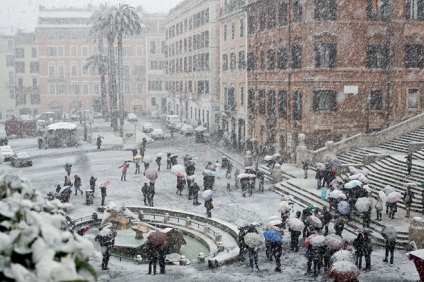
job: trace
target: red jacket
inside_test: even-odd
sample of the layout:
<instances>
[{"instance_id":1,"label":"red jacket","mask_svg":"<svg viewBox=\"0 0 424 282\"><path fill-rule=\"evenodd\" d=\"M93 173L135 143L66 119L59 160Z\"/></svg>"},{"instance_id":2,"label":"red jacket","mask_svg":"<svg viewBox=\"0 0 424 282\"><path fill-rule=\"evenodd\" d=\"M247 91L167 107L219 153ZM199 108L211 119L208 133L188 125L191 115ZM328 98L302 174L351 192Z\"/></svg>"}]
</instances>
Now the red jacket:
<instances>
[{"instance_id":1,"label":"red jacket","mask_svg":"<svg viewBox=\"0 0 424 282\"><path fill-rule=\"evenodd\" d=\"M124 173L128 171L127 170L129 166L125 161L119 168L122 168L122 172Z\"/></svg>"}]
</instances>

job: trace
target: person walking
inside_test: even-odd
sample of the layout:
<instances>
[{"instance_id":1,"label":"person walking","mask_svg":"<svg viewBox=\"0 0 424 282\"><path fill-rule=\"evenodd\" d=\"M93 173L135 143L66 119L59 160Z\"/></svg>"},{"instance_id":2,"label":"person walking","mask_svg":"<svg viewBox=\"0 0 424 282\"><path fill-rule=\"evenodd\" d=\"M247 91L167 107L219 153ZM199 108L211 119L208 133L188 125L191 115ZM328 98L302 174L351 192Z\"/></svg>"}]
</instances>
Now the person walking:
<instances>
[{"instance_id":1,"label":"person walking","mask_svg":"<svg viewBox=\"0 0 424 282\"><path fill-rule=\"evenodd\" d=\"M200 203L198 201L198 194L200 190L200 188L197 183L193 183L192 187L192 191L193 205L200 205Z\"/></svg>"},{"instance_id":2,"label":"person walking","mask_svg":"<svg viewBox=\"0 0 424 282\"><path fill-rule=\"evenodd\" d=\"M155 161L156 162L158 167L158 171L160 171L162 157L158 156Z\"/></svg>"},{"instance_id":3,"label":"person walking","mask_svg":"<svg viewBox=\"0 0 424 282\"><path fill-rule=\"evenodd\" d=\"M307 179L308 177L308 171L309 165L308 161L304 161L302 162L303 166L304 174L304 179Z\"/></svg>"},{"instance_id":4,"label":"person walking","mask_svg":"<svg viewBox=\"0 0 424 282\"><path fill-rule=\"evenodd\" d=\"M258 264L258 248L256 247L254 248L247 245L247 249L249 258L249 262L252 272L254 269L254 265L257 271L259 271L260 270Z\"/></svg>"},{"instance_id":5,"label":"person walking","mask_svg":"<svg viewBox=\"0 0 424 282\"><path fill-rule=\"evenodd\" d=\"M38 148L41 149L42 149L43 145L43 141L44 142L42 138L41 137L37 139L38 144Z\"/></svg>"},{"instance_id":6,"label":"person walking","mask_svg":"<svg viewBox=\"0 0 424 282\"><path fill-rule=\"evenodd\" d=\"M383 204L383 200L379 197L378 197L376 202L375 207L377 217L376 220L378 221L382 221L382 214Z\"/></svg>"},{"instance_id":7,"label":"person walking","mask_svg":"<svg viewBox=\"0 0 424 282\"><path fill-rule=\"evenodd\" d=\"M317 186L317 190L320 190L322 186L323 178L323 171L320 169L316 169L315 180L316 178Z\"/></svg>"},{"instance_id":8,"label":"person walking","mask_svg":"<svg viewBox=\"0 0 424 282\"><path fill-rule=\"evenodd\" d=\"M89 182L90 190L94 191L93 192L93 197L95 197L95 193L94 195L95 189L97 178L96 178L93 176L91 176Z\"/></svg>"},{"instance_id":9,"label":"person walking","mask_svg":"<svg viewBox=\"0 0 424 282\"><path fill-rule=\"evenodd\" d=\"M139 174L141 173L140 170L140 161L139 159L135 159L134 157L135 169L136 167L135 172L135 174Z\"/></svg>"},{"instance_id":10,"label":"person walking","mask_svg":"<svg viewBox=\"0 0 424 282\"><path fill-rule=\"evenodd\" d=\"M155 190L154 183L151 182L148 188L148 206L152 207L154 206L153 203L154 196L155 194Z\"/></svg>"},{"instance_id":11,"label":"person walking","mask_svg":"<svg viewBox=\"0 0 424 282\"><path fill-rule=\"evenodd\" d=\"M237 167L235 170L234 174L235 184L235 188L238 189L239 189L239 181L237 177L240 173L240 169Z\"/></svg>"},{"instance_id":12,"label":"person walking","mask_svg":"<svg viewBox=\"0 0 424 282\"><path fill-rule=\"evenodd\" d=\"M385 257L383 261L384 262L388 262L388 259L390 253L390 264L393 264L394 262L394 252L396 244L396 238L389 238L384 234L382 234L385 240Z\"/></svg>"},{"instance_id":13,"label":"person walking","mask_svg":"<svg viewBox=\"0 0 424 282\"><path fill-rule=\"evenodd\" d=\"M264 181L265 177L264 173L260 170L258 170L257 174L257 178L259 183L258 190L258 192L263 193L264 193Z\"/></svg>"},{"instance_id":14,"label":"person walking","mask_svg":"<svg viewBox=\"0 0 424 282\"><path fill-rule=\"evenodd\" d=\"M101 200L101 206L104 206L105 204L105 199L107 195L106 190L107 190L106 186L101 186L99 187L101 191L102 202Z\"/></svg>"},{"instance_id":15,"label":"person walking","mask_svg":"<svg viewBox=\"0 0 424 282\"><path fill-rule=\"evenodd\" d=\"M132 151L132 157L134 158L137 154L138 152L136 148L134 148L130 151Z\"/></svg>"},{"instance_id":16,"label":"person walking","mask_svg":"<svg viewBox=\"0 0 424 282\"><path fill-rule=\"evenodd\" d=\"M206 209L206 213L208 218L211 218L212 217L212 213L211 212L214 207L212 201L212 199L205 201L204 206Z\"/></svg>"},{"instance_id":17,"label":"person walking","mask_svg":"<svg viewBox=\"0 0 424 282\"><path fill-rule=\"evenodd\" d=\"M63 184L64 188L65 186L69 186L72 187L73 185L73 184L68 176L65 175L65 179Z\"/></svg>"},{"instance_id":18,"label":"person walking","mask_svg":"<svg viewBox=\"0 0 424 282\"><path fill-rule=\"evenodd\" d=\"M146 242L146 247L149 261L149 265L148 274L151 274L156 275L156 266L158 259L159 255L156 246L148 242L147 244Z\"/></svg>"},{"instance_id":19,"label":"person walking","mask_svg":"<svg viewBox=\"0 0 424 282\"><path fill-rule=\"evenodd\" d=\"M365 259L365 271L370 271L371 269L371 254L373 250L373 248L371 238L369 238L369 232L364 232L364 239L363 248L363 252Z\"/></svg>"},{"instance_id":20,"label":"person walking","mask_svg":"<svg viewBox=\"0 0 424 282\"><path fill-rule=\"evenodd\" d=\"M354 239L353 244L353 245L355 249L356 261L355 263L359 270L360 268L361 270L362 262L362 257L364 254L364 237L362 233L359 233L356 239Z\"/></svg>"},{"instance_id":21,"label":"person walking","mask_svg":"<svg viewBox=\"0 0 424 282\"><path fill-rule=\"evenodd\" d=\"M100 150L101 149L102 141L101 139L103 138L99 135L97 138L96 142L97 146L97 149Z\"/></svg>"},{"instance_id":22,"label":"person walking","mask_svg":"<svg viewBox=\"0 0 424 282\"><path fill-rule=\"evenodd\" d=\"M122 165L117 168L122 168L121 182L122 181L126 181L126 176L127 170L129 166L129 165L125 160Z\"/></svg>"},{"instance_id":23,"label":"person walking","mask_svg":"<svg viewBox=\"0 0 424 282\"><path fill-rule=\"evenodd\" d=\"M80 187L81 187L82 183L81 179L78 175L74 175L74 183L75 191L75 195L77 195L77 192L80 191L81 193L82 196L83 194L83 192Z\"/></svg>"},{"instance_id":24,"label":"person walking","mask_svg":"<svg viewBox=\"0 0 424 282\"><path fill-rule=\"evenodd\" d=\"M414 194L411 189L411 185L410 187L408 184L407 189L404 194L403 201L405 205L405 209L406 213L405 217L409 218L410 216L411 206L414 198Z\"/></svg>"},{"instance_id":25,"label":"person walking","mask_svg":"<svg viewBox=\"0 0 424 282\"><path fill-rule=\"evenodd\" d=\"M117 232L113 230L113 229L112 225L106 225L108 226L102 228L96 236L94 241L99 241L103 258L102 259L102 270L108 270L108 265L109 259L111 255L111 251L114 245Z\"/></svg>"},{"instance_id":26,"label":"person walking","mask_svg":"<svg viewBox=\"0 0 424 282\"><path fill-rule=\"evenodd\" d=\"M362 217L363 219L363 228L370 228L370 224L371 218L372 207L370 206L367 211L364 212Z\"/></svg>"},{"instance_id":27,"label":"person walking","mask_svg":"<svg viewBox=\"0 0 424 282\"><path fill-rule=\"evenodd\" d=\"M277 272L281 272L281 264L282 246L282 241L277 241L279 242L271 242L271 247L270 245L271 252L271 256L275 259L276 263L276 266L275 271Z\"/></svg>"},{"instance_id":28,"label":"person walking","mask_svg":"<svg viewBox=\"0 0 424 282\"><path fill-rule=\"evenodd\" d=\"M167 169L171 169L172 165L171 158L171 153L167 153Z\"/></svg>"},{"instance_id":29,"label":"person walking","mask_svg":"<svg viewBox=\"0 0 424 282\"><path fill-rule=\"evenodd\" d=\"M389 217L390 219L394 219L394 216L397 211L397 202L393 203L387 203L389 208Z\"/></svg>"},{"instance_id":30,"label":"person walking","mask_svg":"<svg viewBox=\"0 0 424 282\"><path fill-rule=\"evenodd\" d=\"M147 206L149 204L147 203L148 195L149 187L147 182L144 182L144 184L141 189L141 190L143 194L143 198L144 198L143 200L145 205Z\"/></svg>"},{"instance_id":31,"label":"person walking","mask_svg":"<svg viewBox=\"0 0 424 282\"><path fill-rule=\"evenodd\" d=\"M165 243L158 246L157 247L159 258L160 275L161 274L165 274L166 273L165 269L166 249L166 243Z\"/></svg>"},{"instance_id":32,"label":"person walking","mask_svg":"<svg viewBox=\"0 0 424 282\"><path fill-rule=\"evenodd\" d=\"M324 231L324 236L327 236L328 234L328 230L329 224L330 222L333 218L332 214L329 212L327 206L324 206L322 210L322 214L321 216L323 225L325 232Z\"/></svg>"},{"instance_id":33,"label":"person walking","mask_svg":"<svg viewBox=\"0 0 424 282\"><path fill-rule=\"evenodd\" d=\"M334 226L335 234L343 238L342 233L344 229L344 221L343 219L338 216L340 215L335 215L334 218L335 219Z\"/></svg>"},{"instance_id":34,"label":"person walking","mask_svg":"<svg viewBox=\"0 0 424 282\"><path fill-rule=\"evenodd\" d=\"M138 150L140 150L140 154L143 158L145 155L145 148L143 145L139 147L141 148Z\"/></svg>"},{"instance_id":35,"label":"person walking","mask_svg":"<svg viewBox=\"0 0 424 282\"><path fill-rule=\"evenodd\" d=\"M66 172L68 177L70 176L72 167L72 164L68 163L65 163L64 167L65 171Z\"/></svg>"},{"instance_id":36,"label":"person walking","mask_svg":"<svg viewBox=\"0 0 424 282\"><path fill-rule=\"evenodd\" d=\"M413 163L412 165L413 156L412 153L408 153L408 155L404 158L406 158L407 174L406 176L410 176L411 175L412 167Z\"/></svg>"},{"instance_id":37,"label":"person walking","mask_svg":"<svg viewBox=\"0 0 424 282\"><path fill-rule=\"evenodd\" d=\"M289 228L289 232L291 233L290 250L295 251L293 252L298 252L299 250L299 238L301 234L301 231L294 230Z\"/></svg>"},{"instance_id":38,"label":"person walking","mask_svg":"<svg viewBox=\"0 0 424 282\"><path fill-rule=\"evenodd\" d=\"M178 192L181 197L182 193L182 192L185 186L186 181L185 180L183 176L177 176L177 187L176 185L177 190L176 194L178 194Z\"/></svg>"}]
</instances>

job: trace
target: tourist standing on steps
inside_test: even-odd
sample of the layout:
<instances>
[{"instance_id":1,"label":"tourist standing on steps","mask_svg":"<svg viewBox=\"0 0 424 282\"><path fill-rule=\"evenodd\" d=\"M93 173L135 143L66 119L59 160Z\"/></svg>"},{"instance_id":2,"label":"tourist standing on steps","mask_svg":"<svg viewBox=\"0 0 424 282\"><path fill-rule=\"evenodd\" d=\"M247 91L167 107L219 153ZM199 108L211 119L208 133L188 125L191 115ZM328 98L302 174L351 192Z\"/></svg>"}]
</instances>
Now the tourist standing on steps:
<instances>
[{"instance_id":1,"label":"tourist standing on steps","mask_svg":"<svg viewBox=\"0 0 424 282\"><path fill-rule=\"evenodd\" d=\"M375 208L377 217L376 220L378 221L382 221L382 213L383 205L383 201L379 196L376 202Z\"/></svg>"},{"instance_id":2,"label":"tourist standing on steps","mask_svg":"<svg viewBox=\"0 0 424 282\"><path fill-rule=\"evenodd\" d=\"M365 271L370 271L371 269L371 254L373 250L371 238L370 240L369 236L369 232L364 232L364 238L363 251L365 259Z\"/></svg>"},{"instance_id":3,"label":"tourist standing on steps","mask_svg":"<svg viewBox=\"0 0 424 282\"><path fill-rule=\"evenodd\" d=\"M317 182L317 189L320 190L322 186L323 178L323 172L322 170L317 168L316 171L315 178Z\"/></svg>"},{"instance_id":4,"label":"tourist standing on steps","mask_svg":"<svg viewBox=\"0 0 424 282\"><path fill-rule=\"evenodd\" d=\"M408 153L408 155L404 158L406 158L407 174L407 176L410 176L411 175L412 167L412 161L413 157L412 153Z\"/></svg>"},{"instance_id":5,"label":"tourist standing on steps","mask_svg":"<svg viewBox=\"0 0 424 282\"><path fill-rule=\"evenodd\" d=\"M332 215L328 210L327 206L324 206L322 212L322 220L323 226L325 233L324 231L324 236L327 236L328 234L328 230L329 224L333 217Z\"/></svg>"},{"instance_id":6,"label":"tourist standing on steps","mask_svg":"<svg viewBox=\"0 0 424 282\"><path fill-rule=\"evenodd\" d=\"M356 263L355 263L359 270L360 268L361 270L362 262L362 257L364 254L364 237L362 233L360 233L356 236L358 237L353 241L353 245L355 249L356 261Z\"/></svg>"},{"instance_id":7,"label":"tourist standing on steps","mask_svg":"<svg viewBox=\"0 0 424 282\"><path fill-rule=\"evenodd\" d=\"M126 181L126 176L127 170L129 166L129 165L125 160L124 163L120 166L117 168L122 168L121 182L122 181Z\"/></svg>"},{"instance_id":8,"label":"tourist standing on steps","mask_svg":"<svg viewBox=\"0 0 424 282\"><path fill-rule=\"evenodd\" d=\"M144 203L147 207L148 204L147 201L148 197L148 193L149 187L147 182L145 182L141 189L142 193L143 193Z\"/></svg>"},{"instance_id":9,"label":"tourist standing on steps","mask_svg":"<svg viewBox=\"0 0 424 282\"><path fill-rule=\"evenodd\" d=\"M412 191L410 186L407 186L407 189L405 193L404 192L403 202L404 200L406 214L405 217L409 218L410 216L410 212L412 203L414 198L414 194Z\"/></svg>"}]
</instances>

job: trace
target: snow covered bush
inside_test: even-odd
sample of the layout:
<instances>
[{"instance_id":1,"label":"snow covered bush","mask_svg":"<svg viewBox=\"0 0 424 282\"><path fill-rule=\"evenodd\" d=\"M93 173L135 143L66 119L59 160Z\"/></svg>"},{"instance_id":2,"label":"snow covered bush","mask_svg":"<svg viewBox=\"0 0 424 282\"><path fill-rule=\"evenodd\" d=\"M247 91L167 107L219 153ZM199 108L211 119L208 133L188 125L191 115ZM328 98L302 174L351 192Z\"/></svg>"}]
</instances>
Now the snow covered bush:
<instances>
[{"instance_id":1,"label":"snow covered bush","mask_svg":"<svg viewBox=\"0 0 424 282\"><path fill-rule=\"evenodd\" d=\"M22 178L17 175L2 173L0 177L0 281L96 281L96 274L86 260L93 252L93 245L87 240L74 232L61 230L61 224L66 218L60 213L65 206L59 200L47 201L38 190L33 189L29 181Z\"/></svg>"}]
</instances>

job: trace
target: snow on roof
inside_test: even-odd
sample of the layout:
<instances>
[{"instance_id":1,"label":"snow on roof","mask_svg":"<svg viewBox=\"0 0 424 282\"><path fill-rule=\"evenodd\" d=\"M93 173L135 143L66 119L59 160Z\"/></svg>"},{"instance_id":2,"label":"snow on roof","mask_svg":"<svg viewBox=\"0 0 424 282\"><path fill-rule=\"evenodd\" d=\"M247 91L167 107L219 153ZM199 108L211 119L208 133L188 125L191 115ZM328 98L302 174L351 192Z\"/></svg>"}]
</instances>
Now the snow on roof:
<instances>
[{"instance_id":1,"label":"snow on roof","mask_svg":"<svg viewBox=\"0 0 424 282\"><path fill-rule=\"evenodd\" d=\"M75 10L49 10L43 10L39 12L39 18L89 18L93 13L93 11Z\"/></svg>"},{"instance_id":2,"label":"snow on roof","mask_svg":"<svg viewBox=\"0 0 424 282\"><path fill-rule=\"evenodd\" d=\"M49 125L47 128L48 130L52 130L63 129L72 130L76 129L76 125L72 123L66 122L57 122L59 123L54 123Z\"/></svg>"}]
</instances>

